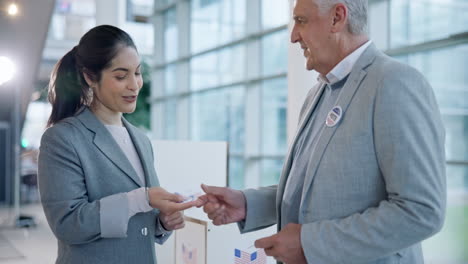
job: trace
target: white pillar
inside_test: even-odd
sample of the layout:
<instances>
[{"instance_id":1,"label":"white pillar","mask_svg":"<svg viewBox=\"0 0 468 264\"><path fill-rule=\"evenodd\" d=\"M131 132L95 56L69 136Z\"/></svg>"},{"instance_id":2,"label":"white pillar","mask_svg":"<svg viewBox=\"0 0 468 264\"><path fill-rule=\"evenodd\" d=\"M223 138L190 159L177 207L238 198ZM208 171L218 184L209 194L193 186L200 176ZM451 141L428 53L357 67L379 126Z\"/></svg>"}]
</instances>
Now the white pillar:
<instances>
[{"instance_id":1,"label":"white pillar","mask_svg":"<svg viewBox=\"0 0 468 264\"><path fill-rule=\"evenodd\" d=\"M288 47L288 81L287 124L287 129L288 145L292 140L297 128L300 110L308 92L317 82L318 73L314 71L307 71L305 67L305 60L302 49L301 49L299 44L294 44L290 43ZM288 28L290 33L293 26L293 21L291 17ZM292 14L294 0L290 0L290 9Z\"/></svg>"}]
</instances>

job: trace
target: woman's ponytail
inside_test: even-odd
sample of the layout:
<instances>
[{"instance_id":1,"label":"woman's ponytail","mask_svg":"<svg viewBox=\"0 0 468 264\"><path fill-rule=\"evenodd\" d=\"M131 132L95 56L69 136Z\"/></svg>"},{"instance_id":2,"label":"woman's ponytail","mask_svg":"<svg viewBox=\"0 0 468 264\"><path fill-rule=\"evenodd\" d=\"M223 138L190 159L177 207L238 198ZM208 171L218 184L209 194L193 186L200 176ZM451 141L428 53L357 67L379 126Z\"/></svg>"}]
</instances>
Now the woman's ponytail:
<instances>
[{"instance_id":1,"label":"woman's ponytail","mask_svg":"<svg viewBox=\"0 0 468 264\"><path fill-rule=\"evenodd\" d=\"M81 78L82 73L78 69L76 59L78 47L76 46L66 54L55 66L52 72L49 87L48 99L52 106L52 111L47 124L48 127L53 125L63 119L74 115L83 105L88 103L88 89L87 85L83 85Z\"/></svg>"}]
</instances>

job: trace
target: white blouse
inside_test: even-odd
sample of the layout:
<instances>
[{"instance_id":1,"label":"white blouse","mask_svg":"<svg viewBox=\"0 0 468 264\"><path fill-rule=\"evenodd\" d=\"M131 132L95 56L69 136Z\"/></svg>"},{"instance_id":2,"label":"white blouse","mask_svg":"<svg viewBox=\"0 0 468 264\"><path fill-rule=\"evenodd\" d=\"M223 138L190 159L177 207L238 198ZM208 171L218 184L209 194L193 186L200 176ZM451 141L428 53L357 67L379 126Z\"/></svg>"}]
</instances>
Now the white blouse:
<instances>
[{"instance_id":1,"label":"white blouse","mask_svg":"<svg viewBox=\"0 0 468 264\"><path fill-rule=\"evenodd\" d=\"M106 125L105 126L111 134L129 161L136 172L142 184L142 186L146 186L146 182L144 174L143 166L130 136L127 130L124 126ZM144 187L133 190L127 193L128 205L129 205L128 220L137 213L142 212L147 212L153 209L149 204L147 200L145 189Z\"/></svg>"}]
</instances>

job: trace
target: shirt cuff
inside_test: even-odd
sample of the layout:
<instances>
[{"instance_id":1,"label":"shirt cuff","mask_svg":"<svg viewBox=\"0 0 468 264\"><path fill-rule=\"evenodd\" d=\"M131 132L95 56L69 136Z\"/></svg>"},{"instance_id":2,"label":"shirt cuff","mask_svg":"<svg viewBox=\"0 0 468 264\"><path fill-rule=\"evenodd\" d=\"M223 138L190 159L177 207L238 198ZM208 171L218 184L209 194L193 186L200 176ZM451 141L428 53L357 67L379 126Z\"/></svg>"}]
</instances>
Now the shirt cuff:
<instances>
[{"instance_id":1,"label":"shirt cuff","mask_svg":"<svg viewBox=\"0 0 468 264\"><path fill-rule=\"evenodd\" d=\"M126 193L128 202L128 219L129 219L137 213L148 212L154 209L149 205L146 192L145 187L142 187Z\"/></svg>"}]
</instances>

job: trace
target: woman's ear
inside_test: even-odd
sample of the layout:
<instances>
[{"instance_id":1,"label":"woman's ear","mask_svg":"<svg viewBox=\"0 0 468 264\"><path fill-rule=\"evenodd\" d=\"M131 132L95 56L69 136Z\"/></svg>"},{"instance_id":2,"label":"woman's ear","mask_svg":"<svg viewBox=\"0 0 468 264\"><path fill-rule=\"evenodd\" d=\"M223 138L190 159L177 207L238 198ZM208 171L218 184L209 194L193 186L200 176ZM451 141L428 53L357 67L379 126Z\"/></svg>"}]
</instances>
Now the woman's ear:
<instances>
[{"instance_id":1,"label":"woman's ear","mask_svg":"<svg viewBox=\"0 0 468 264\"><path fill-rule=\"evenodd\" d=\"M84 70L83 73L84 78L86 82L89 87L94 87L96 86L96 82L93 80L94 78Z\"/></svg>"}]
</instances>

